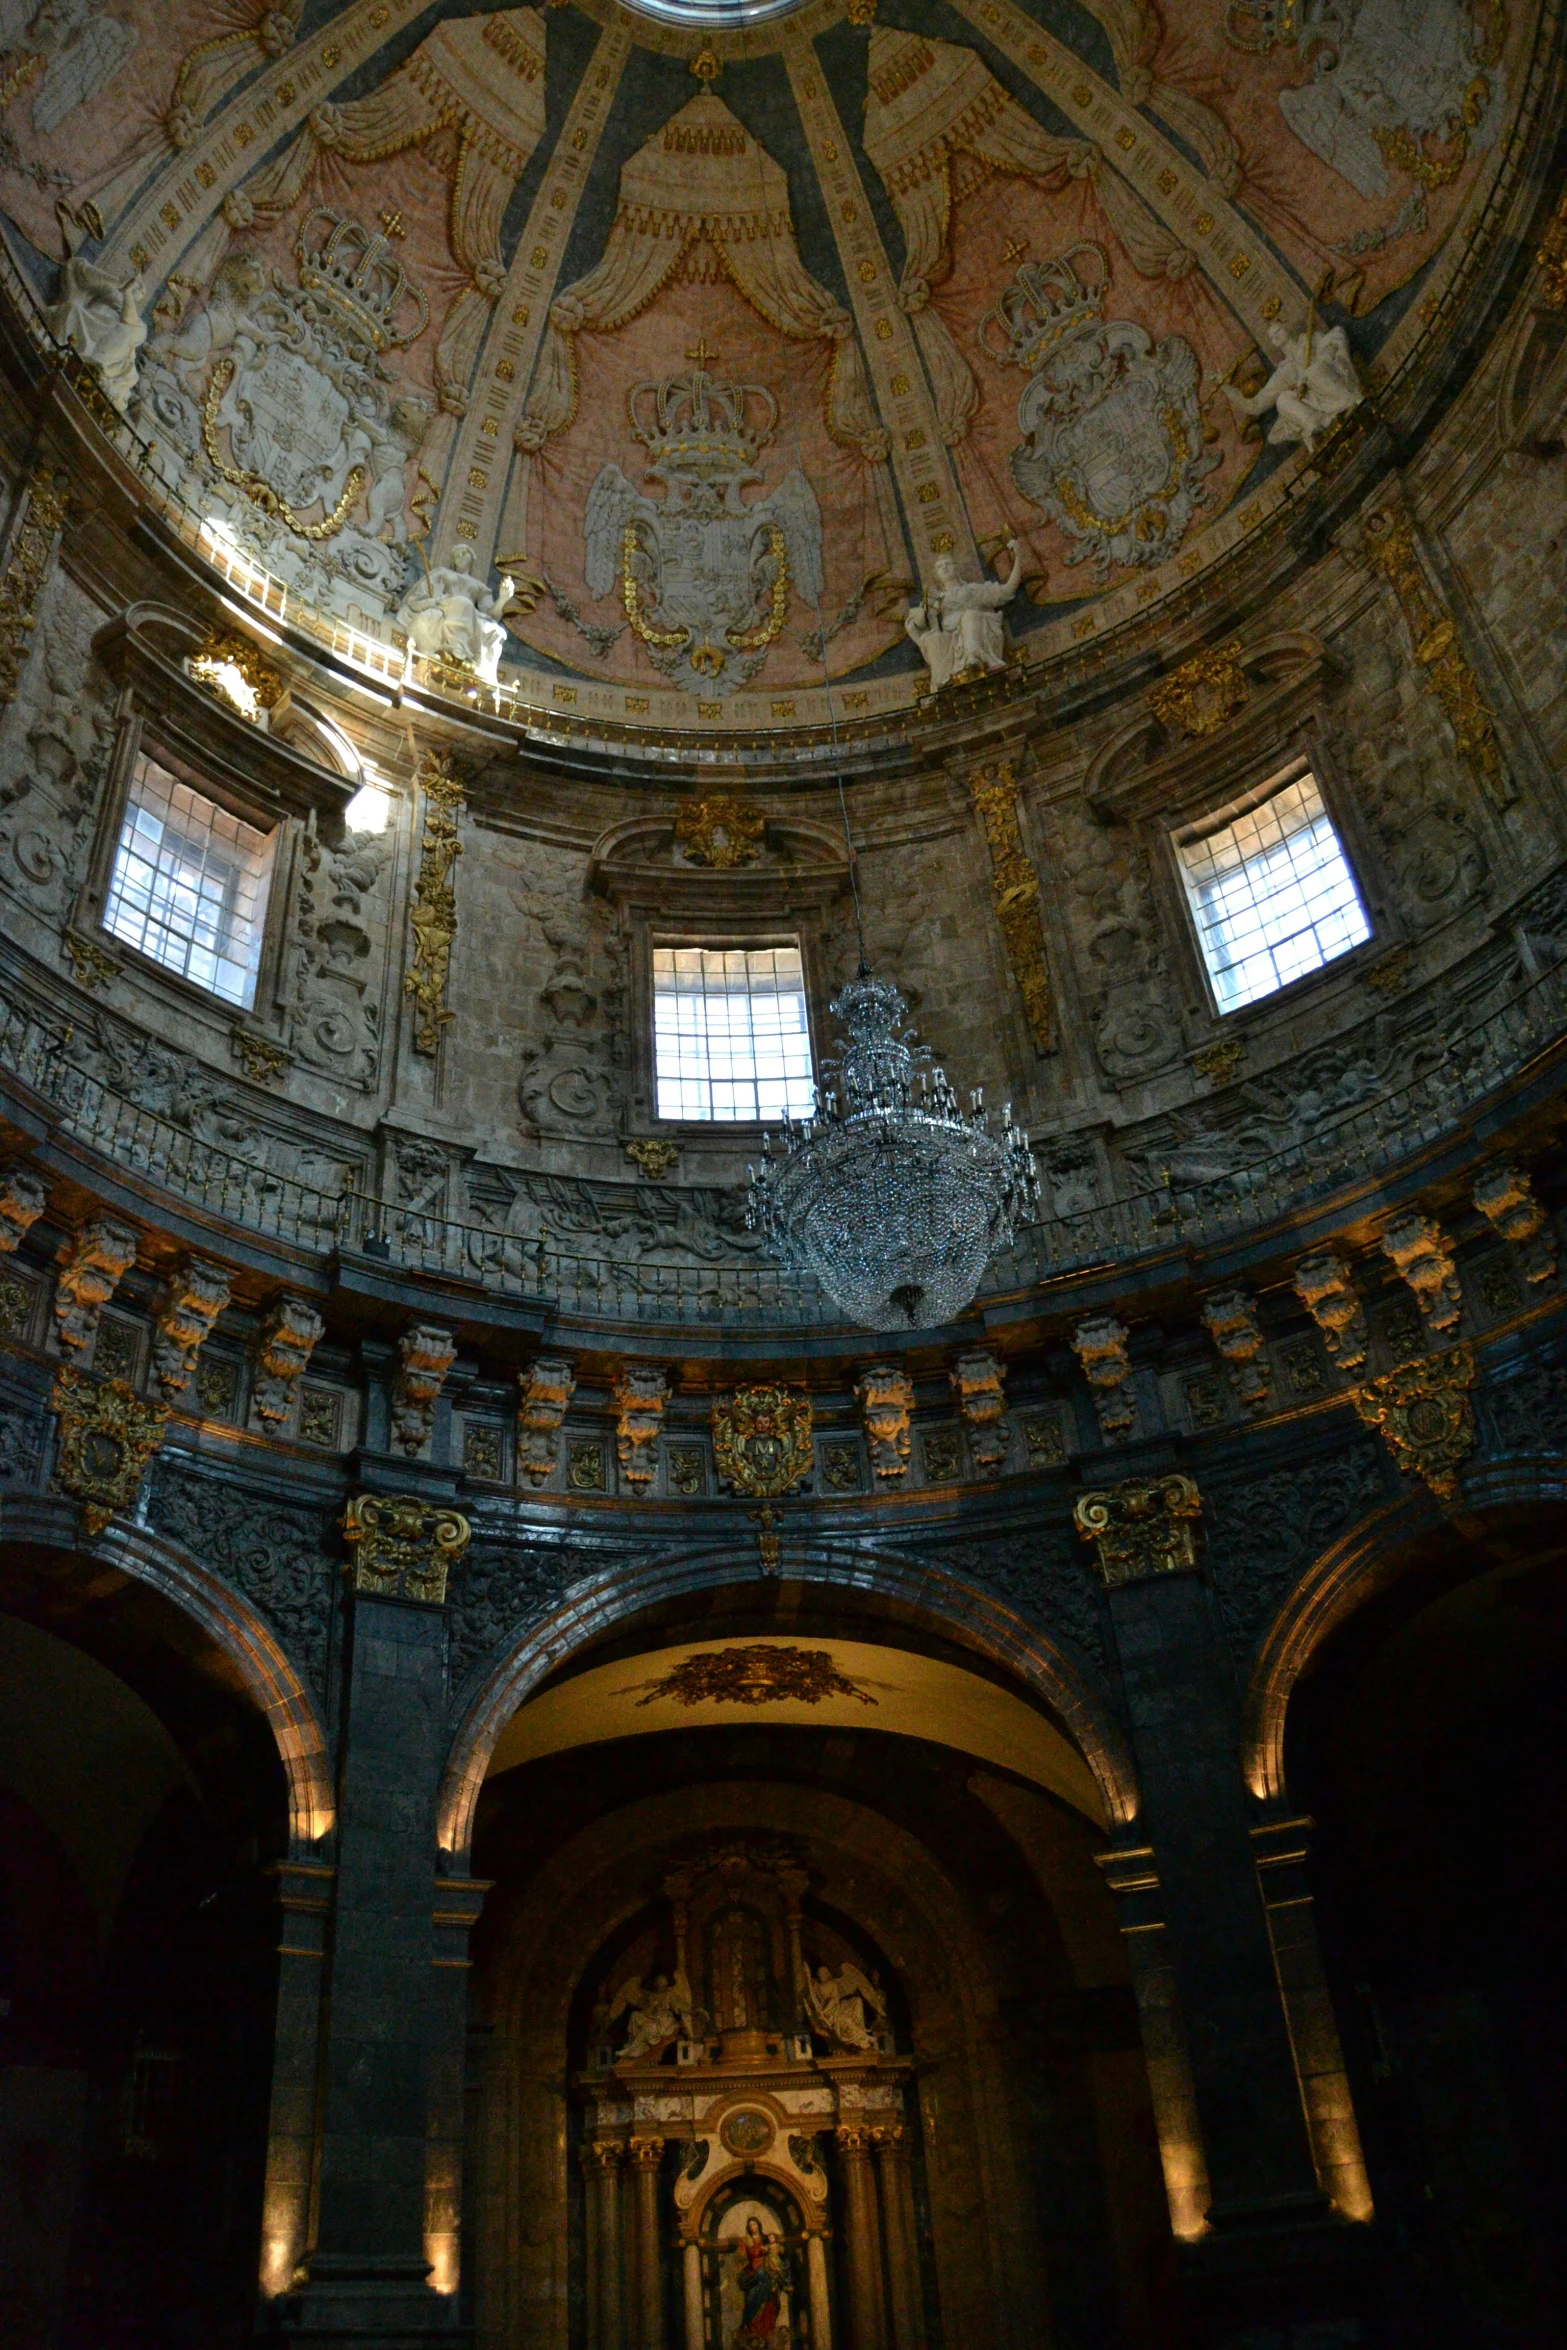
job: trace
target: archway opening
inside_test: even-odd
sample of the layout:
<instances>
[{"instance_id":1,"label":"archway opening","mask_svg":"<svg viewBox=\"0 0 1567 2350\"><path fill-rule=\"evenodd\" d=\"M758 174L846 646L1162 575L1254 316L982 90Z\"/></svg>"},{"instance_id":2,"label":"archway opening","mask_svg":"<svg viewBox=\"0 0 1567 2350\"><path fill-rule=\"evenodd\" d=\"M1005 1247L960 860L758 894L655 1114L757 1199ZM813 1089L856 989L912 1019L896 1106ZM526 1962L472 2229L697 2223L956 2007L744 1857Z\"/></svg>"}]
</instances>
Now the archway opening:
<instances>
[{"instance_id":1,"label":"archway opening","mask_svg":"<svg viewBox=\"0 0 1567 2350\"><path fill-rule=\"evenodd\" d=\"M1044 2308L1057 2343L1167 2342L1169 2230L1137 2020L1112 1901L1093 1863L1106 1834L1100 1788L1056 1718L1016 1679L934 1630L862 1608L837 1593L828 1616L798 1599L788 1624L726 1597L627 1625L556 1670L500 1734L477 1810L473 1870L494 1884L473 1944L481 2048L463 2274L481 2344L502 2344L526 2321L564 2350L792 2339L817 2350L900 2350L973 2337L1037 2340ZM1012 2267L1022 2245L1034 2284L1020 2296Z\"/></svg>"},{"instance_id":2,"label":"archway opening","mask_svg":"<svg viewBox=\"0 0 1567 2350\"><path fill-rule=\"evenodd\" d=\"M1560 1708L1567 1649L1567 1558L1560 1513L1519 1509L1435 1533L1315 1657L1290 1706L1285 1752L1292 1795L1318 1818L1315 1867L1318 1906L1373 2191L1388 2238L1399 2246L1399 2308L1389 2340L1427 2345L1560 2343L1567 2278L1560 2247L1567 2242L1567 2041L1559 1992L1567 1957L1567 1865L1559 1832L1567 1786Z\"/></svg>"},{"instance_id":3,"label":"archway opening","mask_svg":"<svg viewBox=\"0 0 1567 2350\"><path fill-rule=\"evenodd\" d=\"M176 2350L246 2341L252 2329L277 1972L276 1901L267 1870L288 1848L289 1798L275 1740L230 1659L161 1595L95 1561L10 1547L0 1562L0 2293L7 2337L49 2350Z\"/></svg>"}]
</instances>

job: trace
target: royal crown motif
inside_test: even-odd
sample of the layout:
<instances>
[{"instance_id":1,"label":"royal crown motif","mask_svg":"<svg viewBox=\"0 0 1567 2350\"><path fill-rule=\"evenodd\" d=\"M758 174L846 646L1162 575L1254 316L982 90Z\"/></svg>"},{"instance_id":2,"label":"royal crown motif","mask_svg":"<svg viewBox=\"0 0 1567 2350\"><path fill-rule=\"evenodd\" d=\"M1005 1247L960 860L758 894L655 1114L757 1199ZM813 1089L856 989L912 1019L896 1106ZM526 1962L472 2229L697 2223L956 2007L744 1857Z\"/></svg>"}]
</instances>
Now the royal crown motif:
<instances>
[{"instance_id":1,"label":"royal crown motif","mask_svg":"<svg viewBox=\"0 0 1567 2350\"><path fill-rule=\"evenodd\" d=\"M1043 263L1024 263L980 323L979 336L984 348L997 363L1037 370L1046 355L1074 332L1101 319L1110 279L1109 259L1101 246L1084 241ZM1086 276L1078 264L1086 256L1094 265L1092 277Z\"/></svg>"},{"instance_id":2,"label":"royal crown motif","mask_svg":"<svg viewBox=\"0 0 1567 2350\"><path fill-rule=\"evenodd\" d=\"M325 207L317 207L303 220L294 245L301 287L324 296L377 351L407 347L422 333L430 315L426 298L409 278L384 235Z\"/></svg>"},{"instance_id":3,"label":"royal crown motif","mask_svg":"<svg viewBox=\"0 0 1567 2350\"><path fill-rule=\"evenodd\" d=\"M776 400L763 386L720 381L700 363L708 355L701 346L690 355L699 362L688 374L636 384L628 403L632 431L653 457L652 473L720 483L754 477L756 457L774 437L778 412Z\"/></svg>"}]
</instances>

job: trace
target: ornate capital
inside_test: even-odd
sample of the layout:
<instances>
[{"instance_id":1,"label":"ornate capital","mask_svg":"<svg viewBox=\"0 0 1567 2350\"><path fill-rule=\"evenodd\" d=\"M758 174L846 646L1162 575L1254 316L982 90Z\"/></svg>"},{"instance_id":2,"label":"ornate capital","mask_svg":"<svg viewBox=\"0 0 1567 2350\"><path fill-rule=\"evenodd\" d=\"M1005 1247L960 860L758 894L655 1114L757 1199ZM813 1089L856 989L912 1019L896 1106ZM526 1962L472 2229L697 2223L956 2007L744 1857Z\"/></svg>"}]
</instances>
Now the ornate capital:
<instances>
[{"instance_id":1,"label":"ornate capital","mask_svg":"<svg viewBox=\"0 0 1567 2350\"><path fill-rule=\"evenodd\" d=\"M133 1509L146 1467L163 1442L170 1414L166 1406L143 1401L124 1381L96 1381L68 1367L57 1372L51 1399L60 1424L60 1445L54 1480L57 1488L80 1503L85 1530L96 1536L116 1513Z\"/></svg>"},{"instance_id":2,"label":"ornate capital","mask_svg":"<svg viewBox=\"0 0 1567 2350\"><path fill-rule=\"evenodd\" d=\"M1458 1497L1457 1468L1475 1446L1476 1432L1469 1394L1477 1372L1471 1347L1462 1344L1440 1355L1421 1357L1361 1387L1352 1398L1361 1421L1380 1432L1400 1472L1419 1476L1439 1500L1449 1507Z\"/></svg>"},{"instance_id":3,"label":"ornate capital","mask_svg":"<svg viewBox=\"0 0 1567 2350\"><path fill-rule=\"evenodd\" d=\"M618 2171L627 2150L619 2140L594 2139L584 2143L580 2150L580 2157L585 2171L610 2174Z\"/></svg>"},{"instance_id":4,"label":"ornate capital","mask_svg":"<svg viewBox=\"0 0 1567 2350\"><path fill-rule=\"evenodd\" d=\"M415 1497L360 1494L351 1499L342 1526L352 1552L351 1583L356 1593L438 1606L445 1603L449 1567L466 1549L472 1531L467 1519L450 1506L426 1502Z\"/></svg>"},{"instance_id":5,"label":"ornate capital","mask_svg":"<svg viewBox=\"0 0 1567 2350\"><path fill-rule=\"evenodd\" d=\"M873 2132L864 2125L839 2123L835 2130L835 2140L840 2155L851 2160L865 2161L869 2158Z\"/></svg>"},{"instance_id":6,"label":"ornate capital","mask_svg":"<svg viewBox=\"0 0 1567 2350\"><path fill-rule=\"evenodd\" d=\"M662 2164L665 2142L661 2136L635 2136L630 2139L627 2149L632 2166L640 2169L657 2170Z\"/></svg>"},{"instance_id":7,"label":"ornate capital","mask_svg":"<svg viewBox=\"0 0 1567 2350\"><path fill-rule=\"evenodd\" d=\"M1095 1543L1102 1579L1110 1587L1195 1568L1195 1522L1203 1506L1195 1483L1185 1475L1172 1473L1160 1478L1128 1481L1107 1490L1084 1493L1077 1501L1073 1519L1081 1536Z\"/></svg>"}]
</instances>

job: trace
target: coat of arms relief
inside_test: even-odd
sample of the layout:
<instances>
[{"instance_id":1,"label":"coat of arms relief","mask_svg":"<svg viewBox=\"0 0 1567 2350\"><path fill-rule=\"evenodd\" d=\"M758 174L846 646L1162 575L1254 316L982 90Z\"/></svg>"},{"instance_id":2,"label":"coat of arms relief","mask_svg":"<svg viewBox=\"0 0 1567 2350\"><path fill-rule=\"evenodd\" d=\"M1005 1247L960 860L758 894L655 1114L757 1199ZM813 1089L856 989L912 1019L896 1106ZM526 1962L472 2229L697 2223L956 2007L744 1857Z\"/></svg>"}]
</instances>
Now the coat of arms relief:
<instances>
[{"instance_id":1,"label":"coat of arms relief","mask_svg":"<svg viewBox=\"0 0 1567 2350\"><path fill-rule=\"evenodd\" d=\"M382 355L411 345L428 323L428 305L397 259L386 236L341 213L318 207L305 217L295 241L296 283L241 248L223 262L202 305L146 346L134 411L182 493L217 514L285 581L326 605L383 605L401 593L406 566L409 470L424 437L429 408L398 385Z\"/></svg>"},{"instance_id":2,"label":"coat of arms relief","mask_svg":"<svg viewBox=\"0 0 1567 2350\"><path fill-rule=\"evenodd\" d=\"M779 408L762 386L725 381L708 371L706 344L698 344L689 373L635 385L628 402L632 434L650 454L645 479L663 489L661 501L639 493L616 463L605 464L589 491L584 520L587 585L596 598L617 589L627 621L654 667L689 692L726 698L750 682L785 625L791 594L815 605L822 594L822 527L816 496L797 465L769 495L748 505L741 494L764 479L758 458L774 438Z\"/></svg>"},{"instance_id":3,"label":"coat of arms relief","mask_svg":"<svg viewBox=\"0 0 1567 2350\"><path fill-rule=\"evenodd\" d=\"M1202 370L1196 352L1179 334L1154 342L1145 327L1104 317L1111 267L1102 246L1084 242L1042 263L1024 262L981 323L980 342L997 365L1020 367L1028 376L1017 410L1022 441L1009 460L1016 487L1056 525L1068 542L1067 563L1089 561L1098 580L1114 565L1157 565L1175 550L1204 497L1203 480L1223 461L1198 405Z\"/></svg>"}]
</instances>

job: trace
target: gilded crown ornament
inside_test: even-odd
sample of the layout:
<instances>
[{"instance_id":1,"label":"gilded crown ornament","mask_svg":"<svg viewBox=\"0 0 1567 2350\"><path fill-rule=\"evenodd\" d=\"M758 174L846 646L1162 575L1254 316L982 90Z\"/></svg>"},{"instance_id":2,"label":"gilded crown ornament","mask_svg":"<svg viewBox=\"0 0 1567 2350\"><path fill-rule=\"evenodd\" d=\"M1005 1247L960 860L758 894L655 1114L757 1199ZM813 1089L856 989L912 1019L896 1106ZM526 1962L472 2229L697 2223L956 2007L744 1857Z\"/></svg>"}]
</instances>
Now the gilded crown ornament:
<instances>
[{"instance_id":1,"label":"gilded crown ornament","mask_svg":"<svg viewBox=\"0 0 1567 2350\"><path fill-rule=\"evenodd\" d=\"M997 363L1035 370L1058 344L1084 325L1097 324L1102 317L1110 280L1109 258L1100 245L1085 240L1044 262L1022 262L1015 276L980 322L979 338L984 349Z\"/></svg>"},{"instance_id":2,"label":"gilded crown ornament","mask_svg":"<svg viewBox=\"0 0 1567 2350\"><path fill-rule=\"evenodd\" d=\"M836 1079L804 1122L786 1121L777 1156L764 1134L760 1166L751 1167L747 1219L794 1269L814 1276L849 1320L877 1330L929 1328L951 1321L967 1308L993 1255L1010 1243L1017 1221L1037 1211L1038 1185L1031 1146L1004 1104L998 1131L976 1088L966 1111L926 1047L914 1044L902 993L863 966L829 1007L843 1028L840 1058L823 1064L823 1075Z\"/></svg>"},{"instance_id":3,"label":"gilded crown ornament","mask_svg":"<svg viewBox=\"0 0 1567 2350\"><path fill-rule=\"evenodd\" d=\"M294 246L301 288L324 297L351 328L378 352L409 347L423 331L430 315L426 298L412 282L385 234L367 229L354 218L318 206L303 219Z\"/></svg>"}]
</instances>

